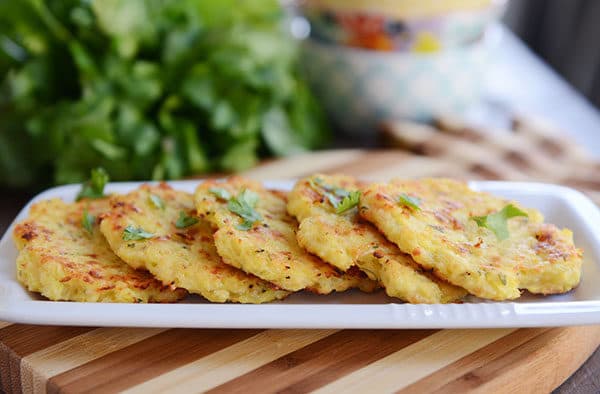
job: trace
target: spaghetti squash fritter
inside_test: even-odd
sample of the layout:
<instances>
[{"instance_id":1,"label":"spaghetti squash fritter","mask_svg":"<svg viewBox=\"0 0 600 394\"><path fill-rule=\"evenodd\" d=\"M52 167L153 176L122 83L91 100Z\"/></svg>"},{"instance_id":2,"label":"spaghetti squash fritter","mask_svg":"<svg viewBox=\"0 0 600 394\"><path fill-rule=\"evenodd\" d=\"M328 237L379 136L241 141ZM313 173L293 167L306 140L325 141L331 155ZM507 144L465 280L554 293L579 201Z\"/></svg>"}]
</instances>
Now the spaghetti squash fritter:
<instances>
[{"instance_id":1,"label":"spaghetti squash fritter","mask_svg":"<svg viewBox=\"0 0 600 394\"><path fill-rule=\"evenodd\" d=\"M111 198L111 210L102 218L101 230L116 254L133 267L143 267L164 283L187 289L191 293L199 294L208 300L214 302L262 303L284 298L288 293L267 282L223 263L216 251L211 228L207 222L197 218L191 194L175 190L165 184L155 186L145 185L125 195L116 195Z\"/></svg>"},{"instance_id":2,"label":"spaghetti squash fritter","mask_svg":"<svg viewBox=\"0 0 600 394\"><path fill-rule=\"evenodd\" d=\"M108 199L86 200L74 203L66 203L58 198L35 203L31 208L29 216L26 220L16 225L12 235L19 252L17 260L17 278L28 290L40 293L49 299L58 301L101 302L174 302L184 297L187 293L183 290L164 285L155 279L147 272L134 270L112 252L99 230L97 223L99 215L109 208Z\"/></svg>"},{"instance_id":3,"label":"spaghetti squash fritter","mask_svg":"<svg viewBox=\"0 0 600 394\"><path fill-rule=\"evenodd\" d=\"M545 223L540 211L522 208L518 204L485 193L472 190L465 183L447 179L424 179L420 180L395 180L388 184L374 184L364 188L359 209L362 216L371 222L403 251L411 254L415 261L427 269L432 269L439 276L479 297L496 300L514 299L520 297L520 289L525 289L533 293L546 294L564 293L578 285L581 276L582 252L574 246L571 231Z\"/></svg>"},{"instance_id":4,"label":"spaghetti squash fritter","mask_svg":"<svg viewBox=\"0 0 600 394\"><path fill-rule=\"evenodd\" d=\"M290 214L296 217L300 222L297 238L300 245L310 252L342 270L357 266L384 287L388 295L413 303L444 303L456 301L466 295L465 290L449 284L425 271L408 255L403 253L383 236L375 227L360 217L355 207L339 213L341 201L353 191L358 190L360 185L354 178L340 175L332 176L317 174L298 181L290 194L287 208Z\"/></svg>"},{"instance_id":5,"label":"spaghetti squash fritter","mask_svg":"<svg viewBox=\"0 0 600 394\"><path fill-rule=\"evenodd\" d=\"M365 291L372 291L377 287L377 283L368 279L363 273L358 270L342 273L304 250L298 244L296 239L297 223L295 219L286 213L286 193L266 190L260 184L237 177L233 177L224 182L208 181L198 187L195 194L196 207L199 215L209 220L217 230L214 236L217 249L225 262L273 283L282 288L292 291L307 289L320 294L327 294L333 291L343 291L353 287L358 287Z\"/></svg>"}]
</instances>

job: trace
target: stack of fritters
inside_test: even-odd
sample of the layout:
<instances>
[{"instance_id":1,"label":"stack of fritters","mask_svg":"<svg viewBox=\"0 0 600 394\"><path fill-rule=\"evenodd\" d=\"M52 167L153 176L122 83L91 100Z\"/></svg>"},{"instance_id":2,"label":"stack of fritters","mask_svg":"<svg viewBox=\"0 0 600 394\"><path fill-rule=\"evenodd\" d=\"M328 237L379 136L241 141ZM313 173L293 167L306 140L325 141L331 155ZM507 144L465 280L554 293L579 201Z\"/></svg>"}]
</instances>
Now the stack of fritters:
<instances>
[{"instance_id":1,"label":"stack of fritters","mask_svg":"<svg viewBox=\"0 0 600 394\"><path fill-rule=\"evenodd\" d=\"M208 300L214 302L224 302L261 303L284 298L288 293L267 282L224 263L216 252L211 229L207 222L196 218L192 195L174 190L165 183L158 186L145 185L129 194L111 197L111 209L102 217L101 230L111 247L119 257L132 267L147 270L163 283L186 289L190 292L201 295ZM128 229L148 232L146 237L138 239L124 239L124 231Z\"/></svg>"},{"instance_id":2,"label":"stack of fritters","mask_svg":"<svg viewBox=\"0 0 600 394\"><path fill-rule=\"evenodd\" d=\"M520 288L539 294L554 294L567 292L579 284L581 272L582 252L573 245L572 231L544 223L542 214L534 209L525 209L515 203L481 192L472 191L465 183L446 179L425 179L421 180L395 180L388 184L379 183L370 185L363 189L359 210L362 217L373 223L383 234L403 251L410 254L418 264L451 283L462 287L475 296L495 300L514 299L520 297ZM416 201L415 207L405 201Z\"/></svg>"},{"instance_id":3,"label":"stack of fritters","mask_svg":"<svg viewBox=\"0 0 600 394\"><path fill-rule=\"evenodd\" d=\"M357 266L384 287L388 295L413 303L443 303L455 301L463 297L466 293L463 289L449 284L424 270L407 254L403 253L383 236L375 227L360 217L356 207L337 214L334 205L347 193L358 190L360 185L351 177L338 176L315 175L297 182L289 197L288 211L300 221L300 225L297 238L302 247L343 271Z\"/></svg>"},{"instance_id":4,"label":"stack of fritters","mask_svg":"<svg viewBox=\"0 0 600 394\"><path fill-rule=\"evenodd\" d=\"M410 181L396 180L389 183L363 184L347 176L315 175L297 182L291 193L266 189L259 183L235 177L222 181L208 181L199 185L194 195L176 190L165 184L145 185L127 194L67 203L56 199L33 204L28 219L16 225L13 235L19 251L17 262L18 279L31 291L39 292L50 299L92 302L175 302L189 293L197 294L212 302L262 303L283 299L292 292L303 290L324 294L356 288L369 293L383 286L388 295L410 303L444 303L460 301L467 293L493 300L515 299L523 288L533 293L551 294L569 291L579 283L581 271L581 253L573 244L571 232L545 223L539 211L521 208L515 203L469 189L466 184L444 179Z\"/></svg>"},{"instance_id":5,"label":"stack of fritters","mask_svg":"<svg viewBox=\"0 0 600 394\"><path fill-rule=\"evenodd\" d=\"M17 262L17 270L18 280L26 286L28 290L38 292L51 300L67 300L85 302L174 302L186 296L185 290L173 288L155 279L147 272L134 270L112 252L97 226L98 216L109 209L108 199L103 199L66 203L58 199L53 199L34 204L31 208L29 218L15 226L13 237L19 251Z\"/></svg>"},{"instance_id":6,"label":"stack of fritters","mask_svg":"<svg viewBox=\"0 0 600 394\"><path fill-rule=\"evenodd\" d=\"M297 221L286 212L286 198L284 193L264 189L260 184L234 176L226 182L209 181L200 185L195 194L196 207L199 216L208 220L217 231L214 235L216 247L219 253L227 263L275 284L281 288L291 291L306 289L319 294L327 294L333 291L344 291L354 286L370 292L378 285L357 269L343 273L302 249L296 239ZM232 204L245 204L245 199L255 199L253 210L258 214L256 222L243 228L245 219L236 214Z\"/></svg>"},{"instance_id":7,"label":"stack of fritters","mask_svg":"<svg viewBox=\"0 0 600 394\"><path fill-rule=\"evenodd\" d=\"M188 292L200 295L212 302L262 303L285 298L290 292L305 289L321 294L356 288L371 292L379 286L358 269L343 273L301 249L294 238L298 223L286 213L285 193L265 190L258 184L232 177L228 182L217 184L223 190L228 190L233 197L215 199L208 182L197 189L197 201L203 212L213 209L216 215L197 215L192 194L174 190L165 184L143 186L127 194L67 203L60 200L43 201L32 206L29 218L15 226L14 238L20 253L17 263L18 278L29 290L38 292L52 300L123 302L172 302L183 298ZM219 216L232 223L242 219L227 207L237 194L257 193L257 204L255 214L261 217L240 230L239 226L224 226L214 219ZM202 192L207 192L209 198L202 198Z\"/></svg>"}]
</instances>

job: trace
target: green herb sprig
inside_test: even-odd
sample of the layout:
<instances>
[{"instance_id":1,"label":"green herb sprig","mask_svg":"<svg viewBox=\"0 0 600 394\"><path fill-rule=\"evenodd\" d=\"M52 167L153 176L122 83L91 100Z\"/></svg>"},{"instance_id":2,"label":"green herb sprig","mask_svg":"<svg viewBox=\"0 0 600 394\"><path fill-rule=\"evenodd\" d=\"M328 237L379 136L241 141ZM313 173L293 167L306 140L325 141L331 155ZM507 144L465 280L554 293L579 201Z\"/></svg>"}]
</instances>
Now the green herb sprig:
<instances>
[{"instance_id":1,"label":"green herb sprig","mask_svg":"<svg viewBox=\"0 0 600 394\"><path fill-rule=\"evenodd\" d=\"M136 227L129 224L124 230L122 237L122 239L126 241L135 240L141 240L153 238L155 235L144 230L140 227Z\"/></svg>"},{"instance_id":2,"label":"green herb sprig","mask_svg":"<svg viewBox=\"0 0 600 394\"><path fill-rule=\"evenodd\" d=\"M348 196L344 197L341 201L336 208L336 213L339 214L343 213L355 207L359 204L361 193L360 191L351 191Z\"/></svg>"},{"instance_id":3,"label":"green herb sprig","mask_svg":"<svg viewBox=\"0 0 600 394\"><path fill-rule=\"evenodd\" d=\"M161 197L158 196L154 194L150 194L149 199L150 203L156 208L162 210L166 209L165 208L165 204Z\"/></svg>"},{"instance_id":4,"label":"green herb sprig","mask_svg":"<svg viewBox=\"0 0 600 394\"><path fill-rule=\"evenodd\" d=\"M199 222L198 218L192 216L188 216L184 211L180 211L179 216L175 224L176 228L181 229L189 227L194 225Z\"/></svg>"},{"instance_id":5,"label":"green herb sprig","mask_svg":"<svg viewBox=\"0 0 600 394\"><path fill-rule=\"evenodd\" d=\"M235 227L238 229L246 231L252 228L255 223L261 221L263 218L255 209L257 202L258 204L259 196L251 190L244 189L235 197L230 198L227 205L229 210L242 218L243 222Z\"/></svg>"},{"instance_id":6,"label":"green herb sprig","mask_svg":"<svg viewBox=\"0 0 600 394\"><path fill-rule=\"evenodd\" d=\"M508 204L501 210L495 213L483 216L476 216L472 217L479 227L483 227L487 228L493 232L499 240L504 240L510 237L507 220L514 217L528 217L527 213L512 204Z\"/></svg>"},{"instance_id":7,"label":"green herb sprig","mask_svg":"<svg viewBox=\"0 0 600 394\"><path fill-rule=\"evenodd\" d=\"M421 209L420 206L420 199L416 198L417 197L412 197L406 194L402 194L398 197L398 201L401 205L406 206L417 211Z\"/></svg>"},{"instance_id":8,"label":"green herb sprig","mask_svg":"<svg viewBox=\"0 0 600 394\"><path fill-rule=\"evenodd\" d=\"M322 179L317 177L318 178L312 178L308 181L311 188L324 196L335 209L338 214L343 213L358 205L360 198L360 191L348 191L344 189L330 185L324 183Z\"/></svg>"},{"instance_id":9,"label":"green herb sprig","mask_svg":"<svg viewBox=\"0 0 600 394\"><path fill-rule=\"evenodd\" d=\"M99 167L91 170L91 175L89 180L82 184L82 187L76 198L77 202L78 201L84 198L95 199L105 197L104 190L105 186L109 181L109 177L107 173L103 168Z\"/></svg>"},{"instance_id":10,"label":"green herb sprig","mask_svg":"<svg viewBox=\"0 0 600 394\"><path fill-rule=\"evenodd\" d=\"M90 233L88 234L93 234L93 228L96 219L94 215L90 214L87 207L83 210L82 219L82 226Z\"/></svg>"},{"instance_id":11,"label":"green herb sprig","mask_svg":"<svg viewBox=\"0 0 600 394\"><path fill-rule=\"evenodd\" d=\"M228 201L231 199L231 195L228 190L227 190L223 188L218 188L214 187L216 188L210 188L209 191L211 193L220 199L225 200L223 201Z\"/></svg>"}]
</instances>

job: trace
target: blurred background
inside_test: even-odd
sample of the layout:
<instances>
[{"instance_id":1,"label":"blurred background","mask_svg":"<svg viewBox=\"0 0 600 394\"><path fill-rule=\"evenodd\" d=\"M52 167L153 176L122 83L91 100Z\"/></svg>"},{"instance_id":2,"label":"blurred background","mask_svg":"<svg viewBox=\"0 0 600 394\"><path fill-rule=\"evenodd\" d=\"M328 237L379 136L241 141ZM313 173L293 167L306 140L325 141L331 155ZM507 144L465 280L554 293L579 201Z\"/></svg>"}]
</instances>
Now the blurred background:
<instances>
[{"instance_id":1,"label":"blurred background","mask_svg":"<svg viewBox=\"0 0 600 394\"><path fill-rule=\"evenodd\" d=\"M572 0L567 2L558 0L521 0L510 3L504 19L507 25L534 51L545 61L560 73L570 83L593 102L596 107L600 107L600 50L597 39L600 35L600 25L598 21L600 17L600 5L597 1L581 0Z\"/></svg>"},{"instance_id":2,"label":"blurred background","mask_svg":"<svg viewBox=\"0 0 600 394\"><path fill-rule=\"evenodd\" d=\"M590 102L600 106L600 50L595 42L599 34L600 3L594 1L526 0L376 0L224 0L217 2L194 0L0 0L0 188L38 190L53 184L84 182L92 168L105 167L113 180L173 179L206 174L220 174L247 170L267 157L292 155L317 149L349 147L406 147L406 134L423 137L424 133L412 127L382 141L381 132L392 122L439 124L448 118L476 126L484 134L510 129L516 116L531 114L573 133L573 139L600 157L599 116Z\"/></svg>"}]
</instances>

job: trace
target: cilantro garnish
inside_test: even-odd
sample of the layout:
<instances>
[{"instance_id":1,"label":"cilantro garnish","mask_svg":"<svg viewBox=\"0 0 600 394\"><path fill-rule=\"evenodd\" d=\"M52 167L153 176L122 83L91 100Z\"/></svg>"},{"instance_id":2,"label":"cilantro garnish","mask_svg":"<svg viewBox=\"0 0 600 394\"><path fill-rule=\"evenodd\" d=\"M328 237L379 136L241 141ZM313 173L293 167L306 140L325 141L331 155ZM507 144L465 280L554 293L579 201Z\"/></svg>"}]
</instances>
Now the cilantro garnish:
<instances>
[{"instance_id":1,"label":"cilantro garnish","mask_svg":"<svg viewBox=\"0 0 600 394\"><path fill-rule=\"evenodd\" d=\"M235 197L230 198L227 206L229 210L242 218L243 222L235 227L238 229L245 231L250 230L255 223L262 220L262 216L254 209L259 199L258 195L250 190L244 189Z\"/></svg>"},{"instance_id":2,"label":"cilantro garnish","mask_svg":"<svg viewBox=\"0 0 600 394\"><path fill-rule=\"evenodd\" d=\"M91 170L91 176L89 180L82 184L82 188L76 198L77 202L78 201L85 198L95 199L104 197L104 188L109 179L107 172L103 168L99 167Z\"/></svg>"},{"instance_id":3,"label":"cilantro garnish","mask_svg":"<svg viewBox=\"0 0 600 394\"><path fill-rule=\"evenodd\" d=\"M499 240L504 240L509 237L509 233L507 223L508 219L519 216L528 217L527 213L512 204L509 204L501 210L495 213L484 216L478 216L472 217L479 227L483 227L487 228L493 232Z\"/></svg>"},{"instance_id":4,"label":"cilantro garnish","mask_svg":"<svg viewBox=\"0 0 600 394\"><path fill-rule=\"evenodd\" d=\"M126 241L133 240L138 240L149 239L155 236L154 235L154 234L147 232L141 228L139 227L135 227L131 225L128 225L124 230L122 237L122 239Z\"/></svg>"},{"instance_id":5,"label":"cilantro garnish","mask_svg":"<svg viewBox=\"0 0 600 394\"><path fill-rule=\"evenodd\" d=\"M409 196L406 194L401 194L398 199L398 201L400 204L416 210L420 210L420 200L417 198Z\"/></svg>"},{"instance_id":6,"label":"cilantro garnish","mask_svg":"<svg viewBox=\"0 0 600 394\"><path fill-rule=\"evenodd\" d=\"M82 215L82 225L91 235L93 232L93 228L96 219L94 215L90 214L87 208L85 208Z\"/></svg>"},{"instance_id":7,"label":"cilantro garnish","mask_svg":"<svg viewBox=\"0 0 600 394\"><path fill-rule=\"evenodd\" d=\"M360 191L351 191L348 196L344 197L337 207L336 208L336 213L340 214L345 212L353 208L359 204L360 197L361 193Z\"/></svg>"},{"instance_id":8,"label":"cilantro garnish","mask_svg":"<svg viewBox=\"0 0 600 394\"><path fill-rule=\"evenodd\" d=\"M180 211L179 216L175 224L176 228L180 229L184 228L189 227L195 224L199 221L197 218L190 216L186 215L185 211Z\"/></svg>"},{"instance_id":9,"label":"cilantro garnish","mask_svg":"<svg viewBox=\"0 0 600 394\"><path fill-rule=\"evenodd\" d=\"M324 196L336 210L336 213L340 214L358 205L360 197L360 191L354 191L350 192L342 188L337 187L325 184L321 179L317 177L308 181L311 187L316 191Z\"/></svg>"},{"instance_id":10,"label":"cilantro garnish","mask_svg":"<svg viewBox=\"0 0 600 394\"><path fill-rule=\"evenodd\" d=\"M209 192L213 194L219 198L223 200L228 201L231 199L231 194L226 189L220 188L211 188L210 187Z\"/></svg>"},{"instance_id":11,"label":"cilantro garnish","mask_svg":"<svg viewBox=\"0 0 600 394\"><path fill-rule=\"evenodd\" d=\"M150 194L149 199L150 202L158 209L163 210L165 209L165 205L163 200L158 196L154 194Z\"/></svg>"}]
</instances>

